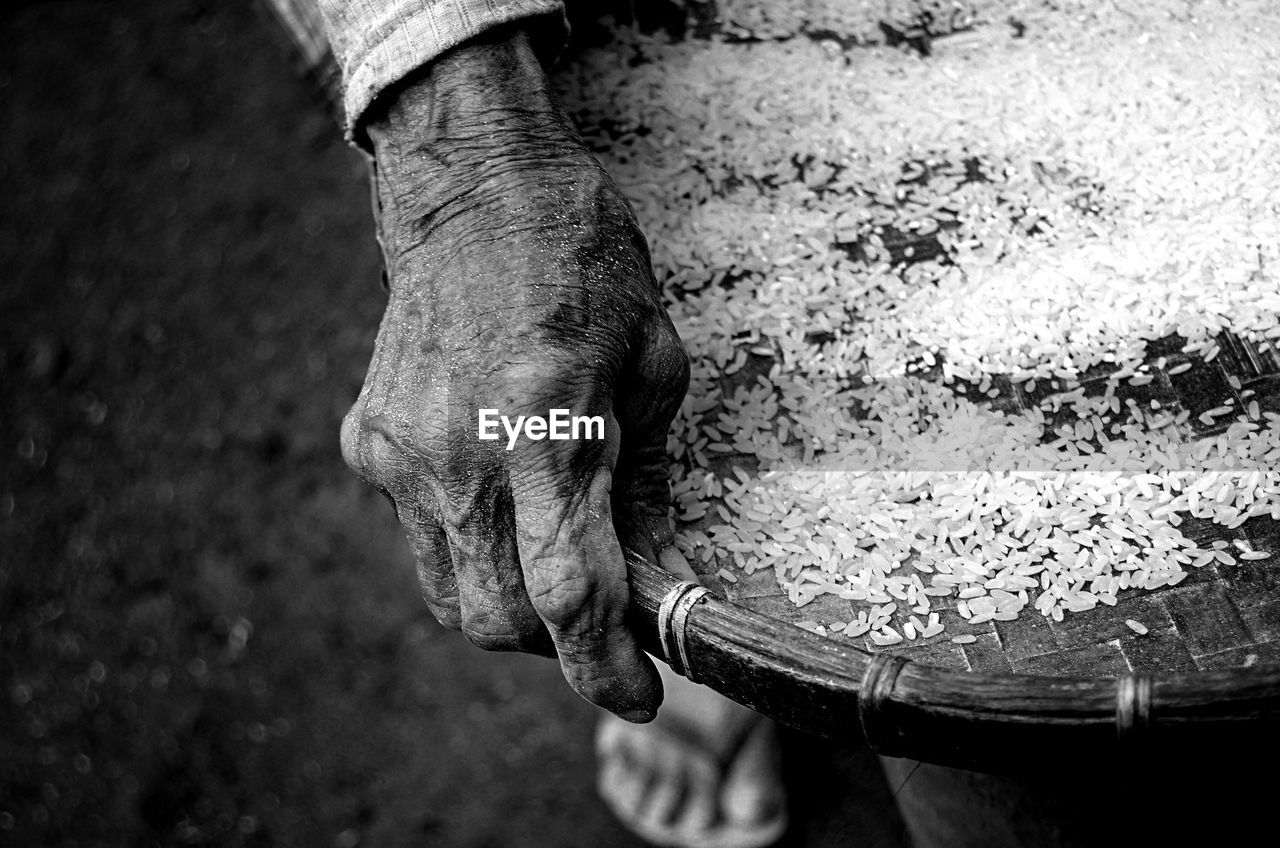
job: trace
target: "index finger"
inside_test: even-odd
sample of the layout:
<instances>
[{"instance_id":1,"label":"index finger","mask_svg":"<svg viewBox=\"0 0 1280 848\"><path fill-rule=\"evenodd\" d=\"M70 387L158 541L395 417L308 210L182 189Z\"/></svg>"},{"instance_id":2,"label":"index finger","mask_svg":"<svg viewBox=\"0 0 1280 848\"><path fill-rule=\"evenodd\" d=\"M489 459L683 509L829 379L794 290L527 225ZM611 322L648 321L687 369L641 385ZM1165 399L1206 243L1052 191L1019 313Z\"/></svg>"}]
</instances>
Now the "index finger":
<instances>
[{"instance_id":1,"label":"index finger","mask_svg":"<svg viewBox=\"0 0 1280 848\"><path fill-rule=\"evenodd\" d=\"M630 597L624 556L612 523L610 496L613 473L604 459L578 481L554 479L536 471L512 477L518 547L528 597L553 639L566 680L583 698L632 722L651 721L661 700L662 686L654 665L642 651L624 621Z\"/></svg>"}]
</instances>

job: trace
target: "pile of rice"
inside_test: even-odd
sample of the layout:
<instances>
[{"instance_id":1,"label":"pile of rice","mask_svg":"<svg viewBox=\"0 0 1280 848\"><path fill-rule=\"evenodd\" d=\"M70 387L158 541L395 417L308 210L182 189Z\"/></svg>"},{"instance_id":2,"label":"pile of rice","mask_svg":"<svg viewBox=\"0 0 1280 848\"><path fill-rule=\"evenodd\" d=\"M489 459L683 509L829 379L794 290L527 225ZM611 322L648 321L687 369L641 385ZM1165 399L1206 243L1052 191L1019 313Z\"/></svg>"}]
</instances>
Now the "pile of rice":
<instances>
[{"instance_id":1,"label":"pile of rice","mask_svg":"<svg viewBox=\"0 0 1280 848\"><path fill-rule=\"evenodd\" d=\"M1178 585L1193 568L1268 558L1241 528L1250 520L1280 521L1280 404L1233 379L1203 411L1164 407L1146 391L1213 373L1223 345L1242 339L1263 375L1280 369L1270 344L1280 341L1280 12L1267 2L1103 4L721 0L721 37L676 43L635 34L562 71L567 101L605 164L636 208L679 331L695 362L692 385L669 441L681 547L729 582L768 568L796 606L829 595L855 602L852 621L807 621L809 628L876 646L941 639L972 641L970 626L1036 613L1056 619L1116 602L1121 593ZM1224 540L1200 545L1179 530L1189 516L1215 524Z\"/></svg>"}]
</instances>

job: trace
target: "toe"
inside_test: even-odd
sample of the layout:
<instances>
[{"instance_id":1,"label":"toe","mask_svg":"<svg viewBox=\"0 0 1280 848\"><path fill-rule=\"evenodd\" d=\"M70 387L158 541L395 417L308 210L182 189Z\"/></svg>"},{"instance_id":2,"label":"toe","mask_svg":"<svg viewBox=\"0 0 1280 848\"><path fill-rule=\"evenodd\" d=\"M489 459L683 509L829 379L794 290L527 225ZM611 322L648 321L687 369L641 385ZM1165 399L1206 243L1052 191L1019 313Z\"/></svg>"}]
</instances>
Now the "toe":
<instances>
[{"instance_id":1,"label":"toe","mask_svg":"<svg viewBox=\"0 0 1280 848\"><path fill-rule=\"evenodd\" d=\"M639 755L629 733L632 725L612 715L603 715L597 728L596 747L597 769L597 786L599 794L620 817L625 819L634 817L645 802L649 786L652 781L652 769L645 768L643 757Z\"/></svg>"},{"instance_id":2,"label":"toe","mask_svg":"<svg viewBox=\"0 0 1280 848\"><path fill-rule=\"evenodd\" d=\"M750 825L766 822L779 817L785 806L785 795L780 777L780 749L775 724L763 720L753 730L726 773L721 789L720 802L725 819L734 824Z\"/></svg>"},{"instance_id":3,"label":"toe","mask_svg":"<svg viewBox=\"0 0 1280 848\"><path fill-rule=\"evenodd\" d=\"M721 823L721 818L718 801L720 790L716 776L706 769L694 768L684 773L683 782L687 789L678 822L673 823L681 832L695 834L710 832Z\"/></svg>"},{"instance_id":4,"label":"toe","mask_svg":"<svg viewBox=\"0 0 1280 848\"><path fill-rule=\"evenodd\" d=\"M638 812L653 826L670 830L682 817L682 808L688 798L689 784L683 769L679 752L670 744L658 744L649 747L646 752L649 757L650 777L647 802Z\"/></svg>"}]
</instances>

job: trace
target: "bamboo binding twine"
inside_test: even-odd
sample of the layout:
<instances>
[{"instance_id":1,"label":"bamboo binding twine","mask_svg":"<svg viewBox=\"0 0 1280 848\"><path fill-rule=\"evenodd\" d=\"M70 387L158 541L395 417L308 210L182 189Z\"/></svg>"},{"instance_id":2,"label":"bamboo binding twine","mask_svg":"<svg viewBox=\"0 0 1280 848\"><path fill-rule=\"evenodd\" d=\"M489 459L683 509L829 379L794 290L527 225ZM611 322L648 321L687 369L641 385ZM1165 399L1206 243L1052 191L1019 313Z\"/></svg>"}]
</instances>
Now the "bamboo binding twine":
<instances>
[{"instance_id":1,"label":"bamboo binding twine","mask_svg":"<svg viewBox=\"0 0 1280 848\"><path fill-rule=\"evenodd\" d=\"M657 625L662 658L678 673L684 675L693 682L698 682L690 665L687 644L687 628L689 614L693 606L705 599L709 593L707 589L689 582L680 582L668 592L659 605Z\"/></svg>"}]
</instances>

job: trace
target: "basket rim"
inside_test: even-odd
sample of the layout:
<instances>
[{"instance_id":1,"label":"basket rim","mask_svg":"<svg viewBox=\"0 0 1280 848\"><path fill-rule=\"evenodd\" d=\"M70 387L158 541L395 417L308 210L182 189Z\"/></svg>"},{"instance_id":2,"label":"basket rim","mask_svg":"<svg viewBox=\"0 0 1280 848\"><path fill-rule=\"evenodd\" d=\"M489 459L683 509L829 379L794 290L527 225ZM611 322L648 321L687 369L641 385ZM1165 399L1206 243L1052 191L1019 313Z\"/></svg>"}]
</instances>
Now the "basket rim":
<instances>
[{"instance_id":1,"label":"basket rim","mask_svg":"<svg viewBox=\"0 0 1280 848\"><path fill-rule=\"evenodd\" d=\"M705 592L683 611L676 633L662 607L696 587L633 552L626 551L632 594L632 624L646 649L688 677L785 724L831 738L861 740L878 753L985 771L1016 771L1043 766L1045 759L1097 763L1100 758L1128 759L1172 742L1185 755L1238 746L1255 749L1258 744L1280 743L1280 664L1160 674L1131 674L1113 678L1060 677L951 669L846 645ZM667 657L664 645L681 642L681 657Z\"/></svg>"}]
</instances>

